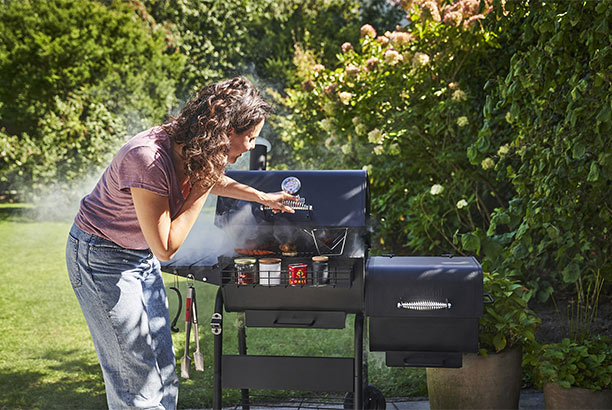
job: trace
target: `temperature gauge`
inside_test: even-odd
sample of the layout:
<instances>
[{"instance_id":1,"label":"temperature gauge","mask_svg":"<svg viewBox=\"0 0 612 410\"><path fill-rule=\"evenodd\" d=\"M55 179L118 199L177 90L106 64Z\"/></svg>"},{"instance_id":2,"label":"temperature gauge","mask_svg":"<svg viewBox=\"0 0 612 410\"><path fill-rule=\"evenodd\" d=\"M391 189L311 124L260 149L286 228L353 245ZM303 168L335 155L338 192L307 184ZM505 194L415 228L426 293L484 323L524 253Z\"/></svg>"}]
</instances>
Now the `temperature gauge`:
<instances>
[{"instance_id":1,"label":"temperature gauge","mask_svg":"<svg viewBox=\"0 0 612 410\"><path fill-rule=\"evenodd\" d=\"M284 179L281 184L281 189L292 195L294 195L299 191L301 187L301 183L299 179L296 177L291 176Z\"/></svg>"}]
</instances>

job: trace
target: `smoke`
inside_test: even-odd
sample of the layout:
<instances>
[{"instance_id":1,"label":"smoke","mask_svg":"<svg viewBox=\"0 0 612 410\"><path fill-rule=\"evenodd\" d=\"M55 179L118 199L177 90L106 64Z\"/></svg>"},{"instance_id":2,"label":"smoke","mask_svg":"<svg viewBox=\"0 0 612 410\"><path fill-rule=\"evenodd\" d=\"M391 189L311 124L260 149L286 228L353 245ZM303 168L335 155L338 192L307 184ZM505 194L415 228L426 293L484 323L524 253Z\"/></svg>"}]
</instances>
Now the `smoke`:
<instances>
[{"instance_id":1,"label":"smoke","mask_svg":"<svg viewBox=\"0 0 612 410\"><path fill-rule=\"evenodd\" d=\"M77 181L65 182L57 182L37 189L37 192L32 194L31 200L33 207L29 212L29 217L38 221L64 221L68 222L73 220L77 213L80 205L80 200L92 190L103 172L102 168L97 170Z\"/></svg>"},{"instance_id":2,"label":"smoke","mask_svg":"<svg viewBox=\"0 0 612 410\"><path fill-rule=\"evenodd\" d=\"M170 264L178 266L188 266L196 263L203 266L211 266L217 263L217 256L224 255L233 253L234 246L234 242L228 234L223 230L214 225L215 209L217 197L211 194L207 199L203 208L198 218L182 246L170 262Z\"/></svg>"}]
</instances>

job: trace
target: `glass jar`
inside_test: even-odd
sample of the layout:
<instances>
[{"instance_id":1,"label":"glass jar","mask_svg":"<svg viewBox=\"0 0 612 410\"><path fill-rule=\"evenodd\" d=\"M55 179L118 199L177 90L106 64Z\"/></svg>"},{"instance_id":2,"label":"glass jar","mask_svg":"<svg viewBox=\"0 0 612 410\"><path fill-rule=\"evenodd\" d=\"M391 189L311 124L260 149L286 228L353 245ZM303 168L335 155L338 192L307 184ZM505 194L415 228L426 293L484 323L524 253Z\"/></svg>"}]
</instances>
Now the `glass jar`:
<instances>
[{"instance_id":1,"label":"glass jar","mask_svg":"<svg viewBox=\"0 0 612 410\"><path fill-rule=\"evenodd\" d=\"M257 282L256 263L256 259L252 258L240 258L234 260L234 265L236 276L236 283L240 285L245 285L254 284Z\"/></svg>"},{"instance_id":2,"label":"glass jar","mask_svg":"<svg viewBox=\"0 0 612 410\"><path fill-rule=\"evenodd\" d=\"M313 256L312 259L312 280L313 286L326 286L329 282L328 256Z\"/></svg>"},{"instance_id":3,"label":"glass jar","mask_svg":"<svg viewBox=\"0 0 612 410\"><path fill-rule=\"evenodd\" d=\"M280 285L281 281L281 258L260 258L259 261L259 284L267 286L275 286Z\"/></svg>"}]
</instances>

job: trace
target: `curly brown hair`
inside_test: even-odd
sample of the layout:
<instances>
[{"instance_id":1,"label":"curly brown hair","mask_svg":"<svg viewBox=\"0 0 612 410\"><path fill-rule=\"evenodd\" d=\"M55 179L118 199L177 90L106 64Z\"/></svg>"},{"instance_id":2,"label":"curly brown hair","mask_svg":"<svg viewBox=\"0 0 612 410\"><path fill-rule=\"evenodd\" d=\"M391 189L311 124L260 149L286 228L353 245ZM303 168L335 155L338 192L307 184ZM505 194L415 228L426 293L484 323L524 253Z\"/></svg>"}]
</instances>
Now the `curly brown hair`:
<instances>
[{"instance_id":1,"label":"curly brown hair","mask_svg":"<svg viewBox=\"0 0 612 410\"><path fill-rule=\"evenodd\" d=\"M273 108L262 97L260 93L249 81L242 77L235 78L204 86L183 108L178 116L168 123L162 126L172 141L182 146L182 154L185 159L185 172L192 184L198 183L207 188L215 184L221 176L227 163L230 146L229 136L232 131L238 134L242 134L269 116Z\"/></svg>"}]
</instances>

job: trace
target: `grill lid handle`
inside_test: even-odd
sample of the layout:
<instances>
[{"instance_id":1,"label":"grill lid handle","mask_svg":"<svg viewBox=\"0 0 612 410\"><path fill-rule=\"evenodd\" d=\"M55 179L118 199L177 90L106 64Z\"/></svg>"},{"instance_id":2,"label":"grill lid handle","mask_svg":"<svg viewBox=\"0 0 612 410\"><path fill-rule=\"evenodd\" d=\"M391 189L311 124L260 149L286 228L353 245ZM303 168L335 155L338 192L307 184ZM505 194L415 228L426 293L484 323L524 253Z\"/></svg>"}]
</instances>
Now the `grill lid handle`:
<instances>
[{"instance_id":1,"label":"grill lid handle","mask_svg":"<svg viewBox=\"0 0 612 410\"><path fill-rule=\"evenodd\" d=\"M414 301L408 302L403 302L401 301L397 303L397 309L405 309L423 311L435 310L446 309L451 309L452 305L446 298L445 302L441 302L429 300Z\"/></svg>"}]
</instances>

